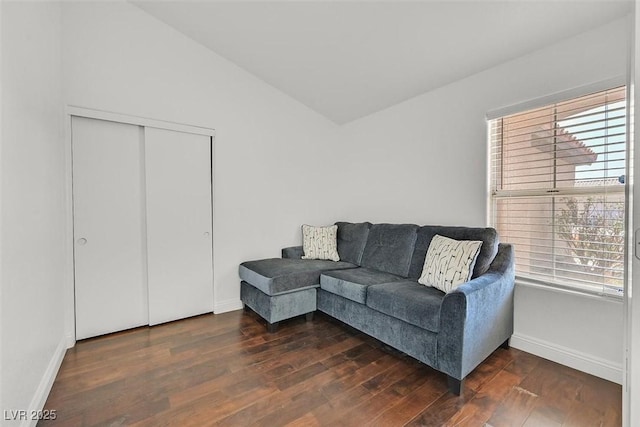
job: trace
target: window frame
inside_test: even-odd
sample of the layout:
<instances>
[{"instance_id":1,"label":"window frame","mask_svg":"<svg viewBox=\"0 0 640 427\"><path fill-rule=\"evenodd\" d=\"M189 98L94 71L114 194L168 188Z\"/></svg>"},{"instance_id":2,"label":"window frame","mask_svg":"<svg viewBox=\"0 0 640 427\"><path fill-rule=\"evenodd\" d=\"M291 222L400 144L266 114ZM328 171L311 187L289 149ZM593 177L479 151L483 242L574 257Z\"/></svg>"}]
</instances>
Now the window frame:
<instances>
[{"instance_id":1,"label":"window frame","mask_svg":"<svg viewBox=\"0 0 640 427\"><path fill-rule=\"evenodd\" d=\"M507 200L511 198L534 197L570 197L594 195L605 195L622 194L624 203L623 279L619 292L605 292L605 284L600 291L593 288L598 285L582 285L575 283L549 279L516 274L516 282L529 286L545 288L556 291L620 300L624 298L627 288L628 267L630 199L629 195L630 153L630 109L629 86L627 80L624 76L618 76L610 79L537 98L490 111L486 115L487 167L487 226L497 228L497 203L499 199ZM624 185L617 186L605 185L578 187L554 187L552 192L548 189L502 190L494 191L492 182L494 178L493 167L492 121L498 119L536 109L574 100L578 98L613 89L624 87L625 95L625 171L626 177Z\"/></svg>"}]
</instances>

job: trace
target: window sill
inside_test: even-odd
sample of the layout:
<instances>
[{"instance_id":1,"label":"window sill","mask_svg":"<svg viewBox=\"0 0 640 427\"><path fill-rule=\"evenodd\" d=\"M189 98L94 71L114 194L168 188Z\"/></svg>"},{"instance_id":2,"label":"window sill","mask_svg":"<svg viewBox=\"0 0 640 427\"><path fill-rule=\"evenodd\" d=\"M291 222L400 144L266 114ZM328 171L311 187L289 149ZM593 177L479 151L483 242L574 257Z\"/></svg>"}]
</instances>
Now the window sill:
<instances>
[{"instance_id":1,"label":"window sill","mask_svg":"<svg viewBox=\"0 0 640 427\"><path fill-rule=\"evenodd\" d=\"M619 304L623 304L624 298L623 296L610 295L602 293L590 292L585 290L564 288L538 282L516 277L515 282L516 286L531 288L568 295L571 295L579 297L599 300Z\"/></svg>"}]
</instances>

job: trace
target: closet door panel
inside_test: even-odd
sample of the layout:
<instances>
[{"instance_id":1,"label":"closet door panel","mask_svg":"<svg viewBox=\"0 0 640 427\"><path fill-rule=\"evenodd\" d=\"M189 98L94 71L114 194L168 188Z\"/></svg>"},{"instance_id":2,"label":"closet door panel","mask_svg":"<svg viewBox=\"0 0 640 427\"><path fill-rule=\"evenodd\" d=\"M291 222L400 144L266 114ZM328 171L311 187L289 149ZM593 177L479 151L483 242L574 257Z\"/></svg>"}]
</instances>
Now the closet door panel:
<instances>
[{"instance_id":1,"label":"closet door panel","mask_svg":"<svg viewBox=\"0 0 640 427\"><path fill-rule=\"evenodd\" d=\"M143 220L142 153L142 129L137 126L86 118L72 117L74 231L76 322L76 338L81 339L147 324L148 320L143 236L144 224Z\"/></svg>"},{"instance_id":2,"label":"closet door panel","mask_svg":"<svg viewBox=\"0 0 640 427\"><path fill-rule=\"evenodd\" d=\"M152 128L145 128L145 161L146 179L149 321L151 325L213 311L212 227L211 180L211 137Z\"/></svg>"}]
</instances>

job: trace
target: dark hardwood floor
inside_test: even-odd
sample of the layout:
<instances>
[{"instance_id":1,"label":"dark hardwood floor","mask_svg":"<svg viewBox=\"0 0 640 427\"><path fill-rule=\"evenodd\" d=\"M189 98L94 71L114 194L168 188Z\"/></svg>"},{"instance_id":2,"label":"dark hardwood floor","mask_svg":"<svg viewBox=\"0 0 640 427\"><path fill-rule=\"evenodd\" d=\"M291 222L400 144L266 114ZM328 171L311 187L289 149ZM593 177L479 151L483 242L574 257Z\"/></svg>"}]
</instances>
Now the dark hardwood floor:
<instances>
[{"instance_id":1,"label":"dark hardwood floor","mask_svg":"<svg viewBox=\"0 0 640 427\"><path fill-rule=\"evenodd\" d=\"M205 315L154 327L145 327L79 342L66 355L45 407L56 412L56 421L41 421L39 425L88 426L138 425L143 426L202 426L215 425L238 426L312 426L316 425L381 426L617 426L621 425L621 386L514 349L498 349L466 379L464 394L458 397L448 393L446 376L394 350L385 347L377 341L321 314L311 322L305 322L303 317L284 322L275 334L266 333L264 324L255 314L239 311L218 315Z\"/></svg>"}]
</instances>

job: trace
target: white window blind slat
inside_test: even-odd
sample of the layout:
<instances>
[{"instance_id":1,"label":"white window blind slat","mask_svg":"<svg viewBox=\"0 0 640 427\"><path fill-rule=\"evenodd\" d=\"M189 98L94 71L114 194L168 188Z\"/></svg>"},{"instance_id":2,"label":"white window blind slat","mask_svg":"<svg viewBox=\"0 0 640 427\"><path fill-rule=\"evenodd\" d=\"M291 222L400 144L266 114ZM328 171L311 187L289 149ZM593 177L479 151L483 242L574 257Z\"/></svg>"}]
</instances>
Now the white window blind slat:
<instances>
[{"instance_id":1,"label":"white window blind slat","mask_svg":"<svg viewBox=\"0 0 640 427\"><path fill-rule=\"evenodd\" d=\"M554 286L594 291L599 293L621 295L623 287L625 243L626 119L626 88L622 86L489 120L491 221L503 241L514 243L516 251L516 275Z\"/></svg>"}]
</instances>

